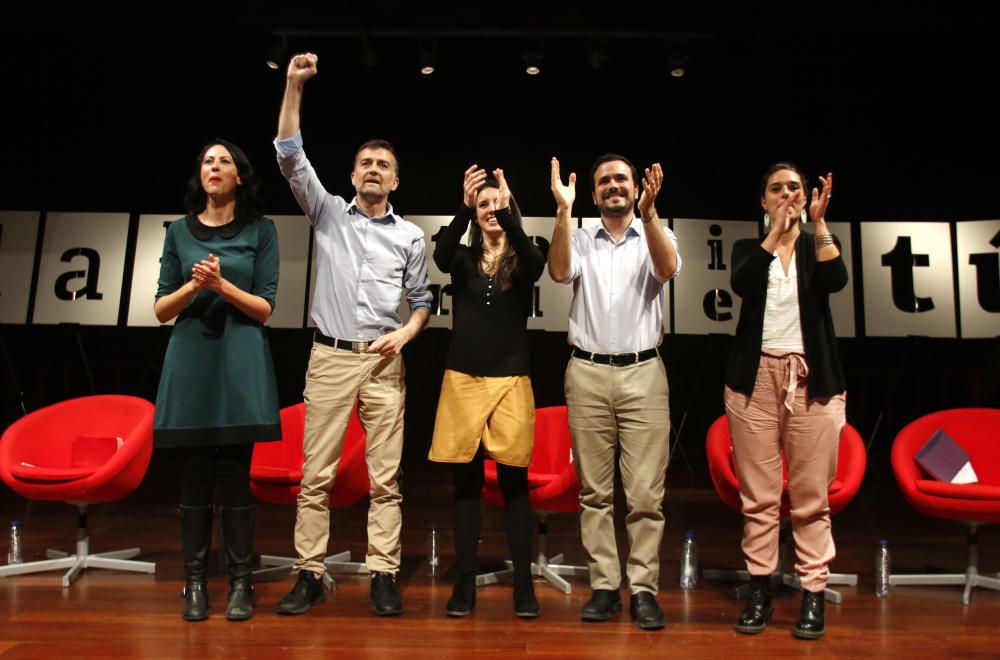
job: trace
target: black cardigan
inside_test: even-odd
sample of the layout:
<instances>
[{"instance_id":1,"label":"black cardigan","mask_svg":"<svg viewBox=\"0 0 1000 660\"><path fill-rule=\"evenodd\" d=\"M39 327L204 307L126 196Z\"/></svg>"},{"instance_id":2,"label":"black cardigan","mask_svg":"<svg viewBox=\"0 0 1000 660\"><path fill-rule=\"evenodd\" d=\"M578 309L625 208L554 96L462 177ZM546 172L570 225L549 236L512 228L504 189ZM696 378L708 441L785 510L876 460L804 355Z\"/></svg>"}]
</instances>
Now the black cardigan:
<instances>
[{"instance_id":1,"label":"black cardigan","mask_svg":"<svg viewBox=\"0 0 1000 660\"><path fill-rule=\"evenodd\" d=\"M845 392L846 382L840 362L829 302L829 294L843 289L849 278L841 255L830 261L817 262L813 235L802 231L795 245L800 320L806 362L809 368L807 380L809 398L824 398ZM731 285L734 292L743 299L734 343L727 364L726 383L732 390L751 396L753 392L761 353L764 315L769 269L774 256L762 248L760 238L739 240L733 246ZM835 244L841 246L834 236Z\"/></svg>"},{"instance_id":2,"label":"black cardigan","mask_svg":"<svg viewBox=\"0 0 1000 660\"><path fill-rule=\"evenodd\" d=\"M497 209L495 215L519 261L508 290L502 292L494 277L488 277L479 272L479 252L459 243L474 217L474 211L463 203L452 221L438 236L433 254L434 262L442 272L450 273L452 278L453 328L446 363L446 368L476 376L501 376L528 375L530 371L530 354L526 323L532 304L534 285L544 271L545 257L521 228L515 224L509 209Z\"/></svg>"}]
</instances>

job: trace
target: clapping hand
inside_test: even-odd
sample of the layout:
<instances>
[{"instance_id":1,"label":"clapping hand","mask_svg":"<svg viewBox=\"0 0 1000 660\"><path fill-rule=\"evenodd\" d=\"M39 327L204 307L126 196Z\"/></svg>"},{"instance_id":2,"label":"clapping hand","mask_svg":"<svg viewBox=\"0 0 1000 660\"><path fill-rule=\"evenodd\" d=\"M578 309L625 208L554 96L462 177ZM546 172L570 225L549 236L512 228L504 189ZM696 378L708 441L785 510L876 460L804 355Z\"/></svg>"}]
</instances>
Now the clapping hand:
<instances>
[{"instance_id":1,"label":"clapping hand","mask_svg":"<svg viewBox=\"0 0 1000 660\"><path fill-rule=\"evenodd\" d=\"M825 214L829 201L832 196L832 192L833 180L832 173L828 173L826 177L820 176L819 179L822 185L822 193L815 187L812 191L812 198L809 209L809 213L811 218L814 223L825 223Z\"/></svg>"},{"instance_id":2,"label":"clapping hand","mask_svg":"<svg viewBox=\"0 0 1000 660\"><path fill-rule=\"evenodd\" d=\"M465 171L463 188L465 205L470 208L475 208L476 202L476 195L478 188L486 181L486 171L475 164L473 164Z\"/></svg>"},{"instance_id":3,"label":"clapping hand","mask_svg":"<svg viewBox=\"0 0 1000 660\"><path fill-rule=\"evenodd\" d=\"M576 174L570 172L567 185L562 183L560 171L560 165L558 159L553 157L551 161L551 189L554 197L557 204L557 208L561 210L570 210L575 200L576 192L575 188L576 182Z\"/></svg>"},{"instance_id":4,"label":"clapping hand","mask_svg":"<svg viewBox=\"0 0 1000 660\"><path fill-rule=\"evenodd\" d=\"M219 259L210 253L208 259L204 259L192 267L192 279L198 288L206 288L218 292L222 285L221 269Z\"/></svg>"},{"instance_id":5,"label":"clapping hand","mask_svg":"<svg viewBox=\"0 0 1000 660\"><path fill-rule=\"evenodd\" d=\"M661 189L664 177L661 165L658 163L654 163L651 168L646 168L642 183L643 192L638 202L638 208L643 221L647 222L651 220L656 214L654 203L658 194Z\"/></svg>"}]
</instances>

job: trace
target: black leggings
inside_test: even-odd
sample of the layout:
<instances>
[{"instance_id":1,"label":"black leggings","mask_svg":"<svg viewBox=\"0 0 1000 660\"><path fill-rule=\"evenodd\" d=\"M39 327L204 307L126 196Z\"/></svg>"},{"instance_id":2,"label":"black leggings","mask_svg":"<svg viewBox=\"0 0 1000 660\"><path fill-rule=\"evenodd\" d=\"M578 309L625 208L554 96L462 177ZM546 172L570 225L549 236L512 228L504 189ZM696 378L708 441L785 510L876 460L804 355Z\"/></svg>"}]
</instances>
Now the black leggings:
<instances>
[{"instance_id":1,"label":"black leggings","mask_svg":"<svg viewBox=\"0 0 1000 660\"><path fill-rule=\"evenodd\" d=\"M245 444L193 448L185 449L181 483L181 504L185 506L212 506L215 485L218 484L218 505L225 507L243 507L252 506L253 500L250 489L249 472L253 449L253 443Z\"/></svg>"},{"instance_id":2,"label":"black leggings","mask_svg":"<svg viewBox=\"0 0 1000 660\"><path fill-rule=\"evenodd\" d=\"M479 566L477 553L481 524L480 496L484 481L484 451L481 444L476 455L469 463L454 464L455 488L455 500L454 519L456 561L458 573L475 573ZM497 463L498 481L505 503L506 529L509 549L515 573L523 575L530 573L532 536L532 523L526 467L514 467Z\"/></svg>"}]
</instances>

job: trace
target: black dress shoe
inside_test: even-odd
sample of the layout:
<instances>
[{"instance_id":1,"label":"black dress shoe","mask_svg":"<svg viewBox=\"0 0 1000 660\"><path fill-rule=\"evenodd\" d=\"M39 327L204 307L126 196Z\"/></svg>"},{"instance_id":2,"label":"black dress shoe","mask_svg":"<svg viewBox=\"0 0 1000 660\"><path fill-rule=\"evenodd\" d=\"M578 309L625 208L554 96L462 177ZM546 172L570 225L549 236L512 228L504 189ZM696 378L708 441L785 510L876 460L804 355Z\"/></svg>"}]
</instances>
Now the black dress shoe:
<instances>
[{"instance_id":1,"label":"black dress shoe","mask_svg":"<svg viewBox=\"0 0 1000 660\"><path fill-rule=\"evenodd\" d=\"M804 591L800 615L793 632L795 637L803 639L817 639L825 635L825 622L824 601L825 595L823 591L817 592Z\"/></svg>"},{"instance_id":2,"label":"black dress shoe","mask_svg":"<svg viewBox=\"0 0 1000 660\"><path fill-rule=\"evenodd\" d=\"M391 616L400 615L403 611L402 597L396 582L396 576L388 572L374 572L371 579L370 602L373 606L373 613L379 616Z\"/></svg>"},{"instance_id":3,"label":"black dress shoe","mask_svg":"<svg viewBox=\"0 0 1000 660\"><path fill-rule=\"evenodd\" d=\"M581 616L581 619L585 621L604 621L609 620L613 612L618 612L622 610L622 602L618 590L596 589L593 590L591 599L584 605Z\"/></svg>"},{"instance_id":4,"label":"black dress shoe","mask_svg":"<svg viewBox=\"0 0 1000 660\"><path fill-rule=\"evenodd\" d=\"M745 634L757 634L763 631L772 618L773 613L770 590L770 576L750 576L750 590L747 604L742 613L735 627L736 631Z\"/></svg>"},{"instance_id":5,"label":"black dress shoe","mask_svg":"<svg viewBox=\"0 0 1000 660\"><path fill-rule=\"evenodd\" d=\"M321 579L311 572L306 570L302 570L298 572L296 583L292 589L278 604L277 613L287 615L296 615L305 613L314 605L326 601L326 594Z\"/></svg>"},{"instance_id":6,"label":"black dress shoe","mask_svg":"<svg viewBox=\"0 0 1000 660\"><path fill-rule=\"evenodd\" d=\"M533 584L533 577L531 574L521 575L515 574L513 595L515 615L520 618L534 618L538 616L540 610L538 602L535 595Z\"/></svg>"},{"instance_id":7,"label":"black dress shoe","mask_svg":"<svg viewBox=\"0 0 1000 660\"><path fill-rule=\"evenodd\" d=\"M476 594L476 573L464 573L460 574L453 588L452 595L446 605L446 615L454 617L463 617L468 615L475 607Z\"/></svg>"},{"instance_id":8,"label":"black dress shoe","mask_svg":"<svg viewBox=\"0 0 1000 660\"><path fill-rule=\"evenodd\" d=\"M645 630L651 630L660 629L665 626L665 620L664 615L653 594L645 591L642 591L632 594L630 607L633 620L638 627Z\"/></svg>"}]
</instances>

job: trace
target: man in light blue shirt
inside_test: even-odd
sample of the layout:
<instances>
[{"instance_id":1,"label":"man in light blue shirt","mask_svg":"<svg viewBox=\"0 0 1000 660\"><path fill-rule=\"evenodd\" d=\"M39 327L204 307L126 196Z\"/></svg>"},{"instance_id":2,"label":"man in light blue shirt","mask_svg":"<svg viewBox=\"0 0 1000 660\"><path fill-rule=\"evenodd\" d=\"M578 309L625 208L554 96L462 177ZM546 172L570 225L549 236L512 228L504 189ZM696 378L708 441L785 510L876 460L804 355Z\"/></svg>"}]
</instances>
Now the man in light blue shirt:
<instances>
[{"instance_id":1,"label":"man in light blue shirt","mask_svg":"<svg viewBox=\"0 0 1000 660\"><path fill-rule=\"evenodd\" d=\"M598 159L592 169L593 200L601 213L601 222L592 228L570 230L571 209L575 196L575 174L570 174L567 186L561 179L558 160L552 159L551 187L557 204L557 216L549 252L549 273L556 282L573 284L568 339L574 349L565 374L565 388L574 457L581 484L581 535L588 557L592 595L580 615L585 621L604 621L623 608L620 596L621 573L614 528L613 483L617 448L628 509L626 520L629 543L627 567L632 619L642 629L661 629L666 622L655 597L658 591L659 548L664 528L662 505L669 446L669 410L667 377L657 348L661 342L664 284L680 271L681 261L673 233L661 224L654 203L664 180L659 163L645 170L642 195L636 205L639 177L634 165L623 156L608 154Z\"/></svg>"},{"instance_id":2,"label":"man in light blue shirt","mask_svg":"<svg viewBox=\"0 0 1000 660\"><path fill-rule=\"evenodd\" d=\"M277 606L280 614L300 614L326 599L322 584L329 531L329 494L343 450L347 425L355 405L365 434L370 487L367 566L372 576L370 598L375 615L388 616L402 614L402 599L396 580L400 562L401 498L398 480L402 449L405 388L401 350L428 322L432 295L429 291L423 231L394 213L387 197L398 187L398 161L390 143L374 139L359 147L350 179L357 193L351 203L326 191L304 153L300 128L300 111L304 82L317 73L317 56L308 52L291 58L275 144L280 168L315 232L317 280L310 315L317 329L309 363L304 394L306 410L303 449L305 456L295 531L297 583ZM404 289L411 313L405 325L396 312Z\"/></svg>"}]
</instances>

